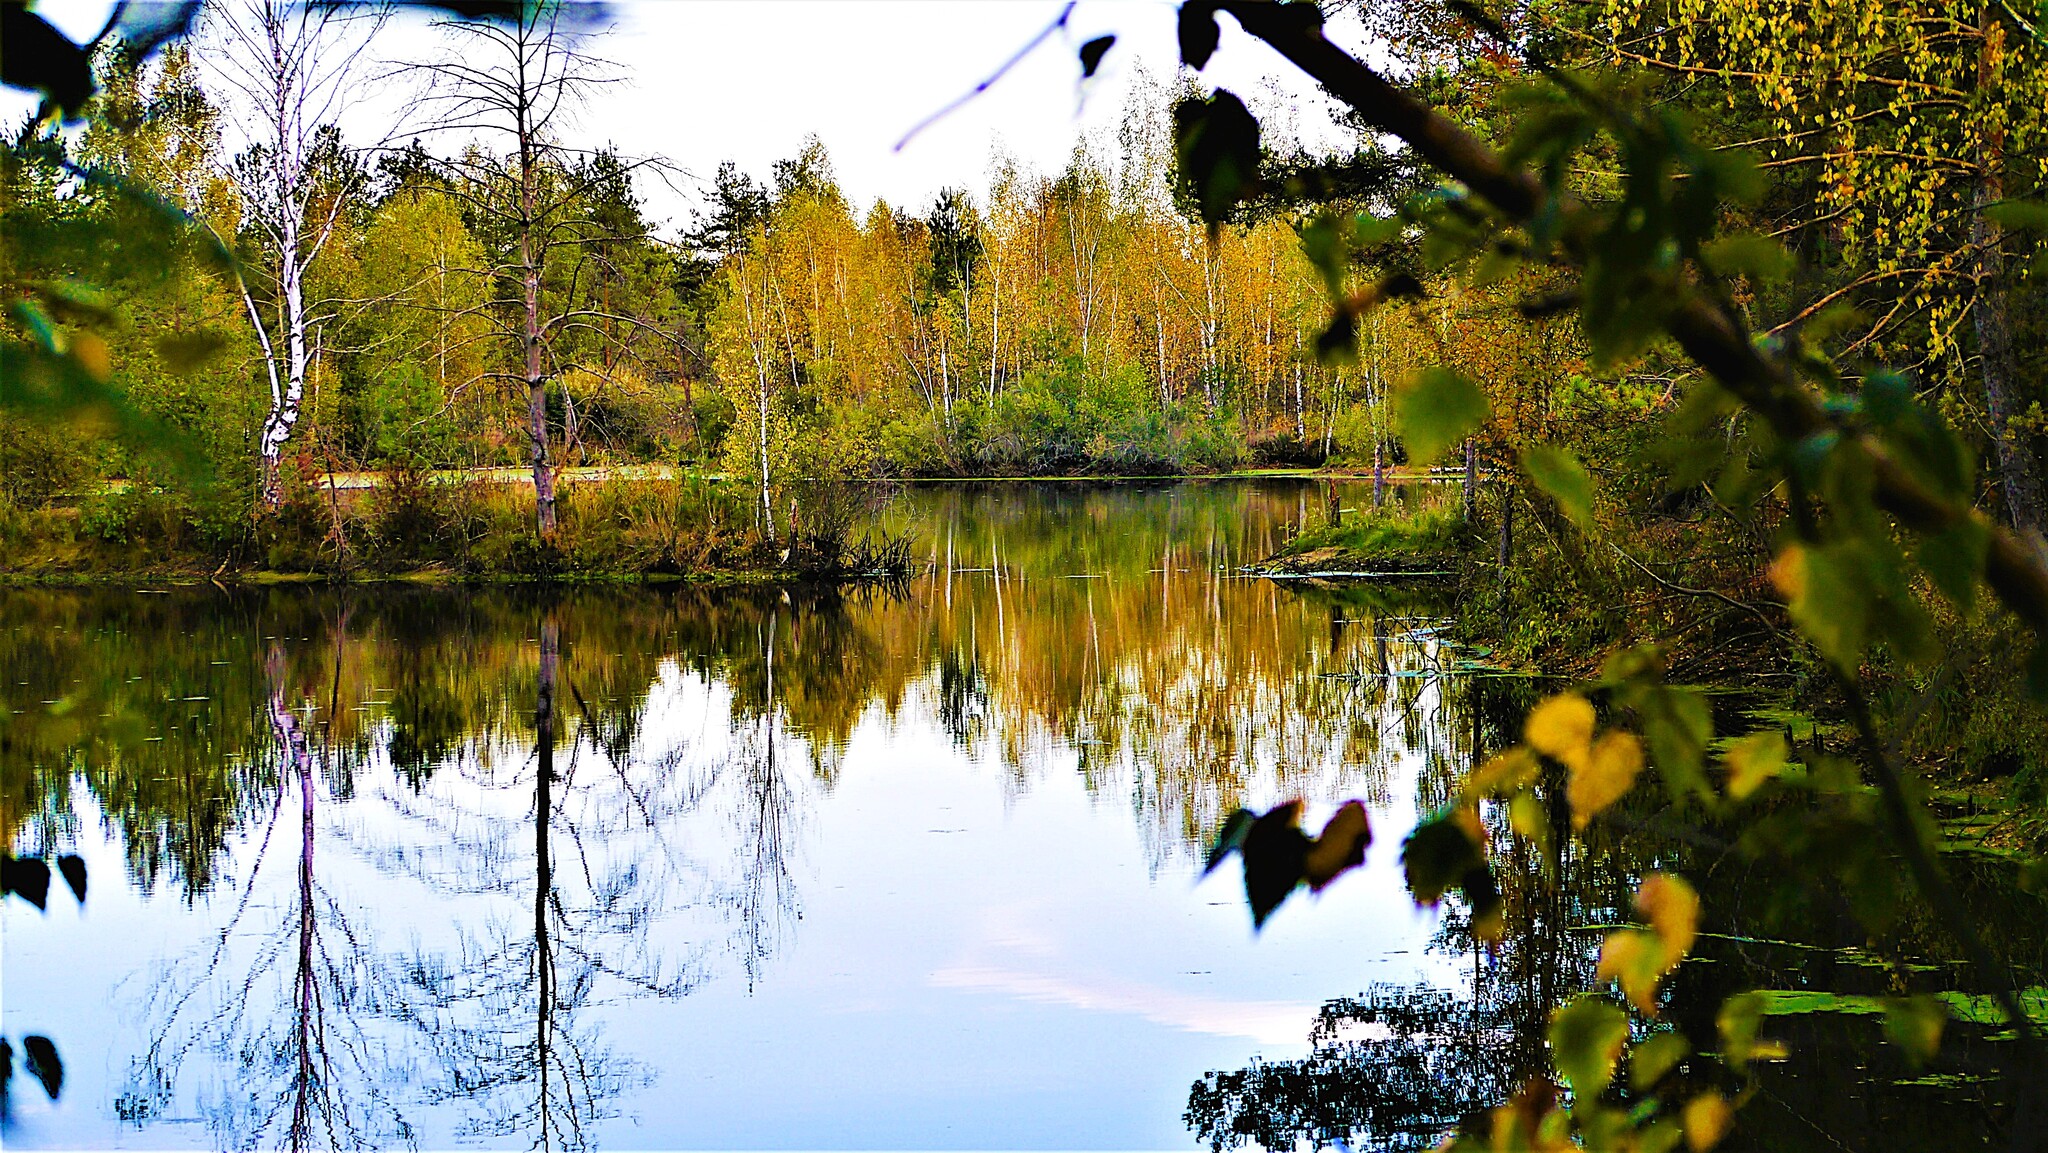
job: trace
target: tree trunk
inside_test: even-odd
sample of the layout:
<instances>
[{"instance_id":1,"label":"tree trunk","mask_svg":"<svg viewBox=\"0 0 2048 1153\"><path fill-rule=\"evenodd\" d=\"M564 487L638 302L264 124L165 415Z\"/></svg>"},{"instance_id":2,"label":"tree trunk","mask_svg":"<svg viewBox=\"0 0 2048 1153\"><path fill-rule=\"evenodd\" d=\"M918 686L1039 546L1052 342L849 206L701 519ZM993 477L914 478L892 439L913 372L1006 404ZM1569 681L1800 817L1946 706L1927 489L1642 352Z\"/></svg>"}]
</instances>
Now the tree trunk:
<instances>
[{"instance_id":1,"label":"tree trunk","mask_svg":"<svg viewBox=\"0 0 2048 1153\"><path fill-rule=\"evenodd\" d=\"M2039 460L2022 432L2013 428L2010 421L2023 405L2018 395L2003 262L2003 227L1985 211L2004 199L2003 168L2005 141L2003 126L1994 126L1982 138L1981 173L1976 183L1969 239L1974 253L1975 299L1972 310L1978 342L1982 377L1998 468L2008 514L2014 527L2032 537L2038 548L2048 512ZM1980 90L1997 86L2002 68L2003 29L1991 4L1983 8L1978 80Z\"/></svg>"},{"instance_id":2,"label":"tree trunk","mask_svg":"<svg viewBox=\"0 0 2048 1153\"><path fill-rule=\"evenodd\" d=\"M1373 506L1376 511L1383 506L1385 487L1385 441L1376 437L1374 445L1373 494Z\"/></svg>"},{"instance_id":3,"label":"tree trunk","mask_svg":"<svg viewBox=\"0 0 2048 1153\"><path fill-rule=\"evenodd\" d=\"M1477 463L1476 444L1468 438L1464 446L1463 519L1468 524L1475 523L1477 518Z\"/></svg>"},{"instance_id":4,"label":"tree trunk","mask_svg":"<svg viewBox=\"0 0 2048 1153\"><path fill-rule=\"evenodd\" d=\"M1513 542L1513 488L1503 481L1498 487L1501 495L1501 509L1499 531L1497 546L1497 563L1504 571L1511 558Z\"/></svg>"},{"instance_id":5,"label":"tree trunk","mask_svg":"<svg viewBox=\"0 0 2048 1153\"><path fill-rule=\"evenodd\" d=\"M548 445L546 393L540 309L540 258L535 231L537 209L533 149L528 131L522 122L520 145L521 189L521 249L524 320L522 331L533 483L535 489L537 528L543 539L552 540L557 528L554 483Z\"/></svg>"}]
</instances>

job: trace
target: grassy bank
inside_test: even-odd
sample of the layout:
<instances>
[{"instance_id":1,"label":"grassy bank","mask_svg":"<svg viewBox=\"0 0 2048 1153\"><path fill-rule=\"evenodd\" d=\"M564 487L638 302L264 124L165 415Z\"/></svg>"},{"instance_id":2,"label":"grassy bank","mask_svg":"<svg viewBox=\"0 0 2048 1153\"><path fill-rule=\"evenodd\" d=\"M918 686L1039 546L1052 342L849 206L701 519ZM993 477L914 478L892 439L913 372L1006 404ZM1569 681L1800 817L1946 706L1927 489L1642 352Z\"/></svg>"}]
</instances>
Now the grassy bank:
<instances>
[{"instance_id":1,"label":"grassy bank","mask_svg":"<svg viewBox=\"0 0 2048 1153\"><path fill-rule=\"evenodd\" d=\"M255 518L223 516L201 496L167 487L137 485L91 495L72 508L0 509L0 582L15 584L126 584L203 581L609 581L676 580L735 582L844 579L900 572L907 567L907 541L883 536L868 527L883 495L864 485L812 485L784 494L776 535L762 532L751 500L731 487L696 478L675 480L634 478L566 486L558 498L558 531L545 538L536 530L532 489L510 485L442 483L416 473L394 473L378 485L352 489L302 487L290 491L279 509Z\"/></svg>"}]
</instances>

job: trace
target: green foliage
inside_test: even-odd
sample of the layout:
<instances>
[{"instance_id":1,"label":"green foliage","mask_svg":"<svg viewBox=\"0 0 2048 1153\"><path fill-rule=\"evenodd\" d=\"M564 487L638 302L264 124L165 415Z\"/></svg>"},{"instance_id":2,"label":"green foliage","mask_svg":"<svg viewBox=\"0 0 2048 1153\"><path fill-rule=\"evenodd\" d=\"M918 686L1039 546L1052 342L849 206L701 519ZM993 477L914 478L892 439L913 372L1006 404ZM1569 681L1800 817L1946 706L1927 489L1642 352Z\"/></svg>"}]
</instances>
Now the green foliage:
<instances>
[{"instance_id":1,"label":"green foliage","mask_svg":"<svg viewBox=\"0 0 2048 1153\"><path fill-rule=\"evenodd\" d=\"M1489 416L1490 406L1485 393L1471 379L1451 369L1434 368L1423 371L1414 381L1397 394L1396 409L1401 430L1412 461L1426 466L1471 434Z\"/></svg>"}]
</instances>

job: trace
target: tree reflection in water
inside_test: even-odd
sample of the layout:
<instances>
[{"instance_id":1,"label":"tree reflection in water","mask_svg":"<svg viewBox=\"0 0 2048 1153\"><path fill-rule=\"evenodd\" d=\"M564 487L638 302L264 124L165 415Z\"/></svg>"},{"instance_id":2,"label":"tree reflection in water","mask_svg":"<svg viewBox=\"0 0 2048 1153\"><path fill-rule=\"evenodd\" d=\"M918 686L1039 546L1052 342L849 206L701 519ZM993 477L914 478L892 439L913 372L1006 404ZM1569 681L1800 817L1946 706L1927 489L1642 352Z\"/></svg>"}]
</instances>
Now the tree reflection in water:
<instances>
[{"instance_id":1,"label":"tree reflection in water","mask_svg":"<svg viewBox=\"0 0 2048 1153\"><path fill-rule=\"evenodd\" d=\"M1330 1001L1320 1009L1311 1030L1311 1055L1298 1061L1256 1062L1239 1071L1210 1073L1193 1086L1184 1120L1198 1139L1216 1151L1253 1144L1262 1149L1292 1149L1305 1142L1317 1148L1356 1145L1385 1150L1432 1149L1463 1117L1506 1100L1525 1073L1513 1058L1518 1046L1512 1024L1502 1012L1443 989L1376 986L1360 998Z\"/></svg>"},{"instance_id":2,"label":"tree reflection in water","mask_svg":"<svg viewBox=\"0 0 2048 1153\"><path fill-rule=\"evenodd\" d=\"M151 1037L115 1107L122 1119L140 1124L170 1106L182 1064L196 1048L237 1074L213 1086L201 1103L205 1118L220 1147L381 1148L411 1142L412 1132L385 1089L406 1079L375 1030L378 1008L390 990L371 941L317 878L317 809L323 793L344 775L325 723L317 756L303 724L316 710L292 689L281 644L272 639L262 665L269 688L266 711L273 747L261 766L275 797L254 862L215 947L171 962L152 975L143 1009ZM287 853L291 824L297 823L299 842L291 901L275 906L256 899L273 847ZM345 615L330 628L335 644L326 715L332 717L339 690Z\"/></svg>"},{"instance_id":3,"label":"tree reflection in water","mask_svg":"<svg viewBox=\"0 0 2048 1153\"><path fill-rule=\"evenodd\" d=\"M634 777L632 742L601 722L581 693L569 690L588 722L573 734L565 766L556 748L563 719L562 628L560 606L548 602L539 609L530 770L499 775L487 756L463 756L453 767L483 794L530 790L531 802L523 817L482 805L467 815L482 830L447 853L439 836L428 836L429 850L408 855L435 887L457 892L503 893L518 862L517 843L530 837L531 915L525 922L497 918L481 933L464 926L455 958L420 949L405 962L405 989L398 1012L428 1044L438 1076L427 1083L429 1099L473 1106L461 1132L468 1137L526 1135L536 1149L586 1148L595 1122L616 1115L614 1100L649 1074L611 1049L588 1013L618 996L684 997L702 978L695 958L673 965L649 941L648 927L672 897L672 878L659 854L620 852L615 836L622 824L660 825L686 808L695 794Z\"/></svg>"}]
</instances>

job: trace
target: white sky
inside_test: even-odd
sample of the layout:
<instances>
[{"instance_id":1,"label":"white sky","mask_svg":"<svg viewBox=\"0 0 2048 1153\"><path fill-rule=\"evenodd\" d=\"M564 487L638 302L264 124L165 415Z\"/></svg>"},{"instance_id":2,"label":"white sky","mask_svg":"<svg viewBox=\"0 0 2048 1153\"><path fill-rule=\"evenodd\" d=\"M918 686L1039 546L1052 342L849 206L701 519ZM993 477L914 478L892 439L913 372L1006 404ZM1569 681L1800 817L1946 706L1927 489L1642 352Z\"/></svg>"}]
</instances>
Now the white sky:
<instances>
[{"instance_id":1,"label":"white sky","mask_svg":"<svg viewBox=\"0 0 2048 1153\"><path fill-rule=\"evenodd\" d=\"M810 133L824 141L843 187L860 211L878 198L917 210L948 184L980 191L997 147L1042 173L1058 171L1083 131L1112 143L1130 77L1139 64L1163 85L1176 74L1175 5L1167 0L1082 0L1067 26L997 85L896 152L893 146L909 128L979 82L1059 14L1058 0L626 0L612 4L613 27L588 39L587 49L618 64L627 81L604 89L579 116L570 140L585 147L610 142L625 156L663 155L706 184L722 159L765 181L775 160L794 155ZM1274 52L1246 36L1225 16L1222 45L1202 79L1235 90L1257 108L1261 90L1277 83L1275 96L1299 109L1299 132L1309 143L1340 141L1325 99ZM424 14L408 13L382 34L372 54L385 59L419 58L438 49ZM372 86L342 121L345 134L360 144L393 131L394 104ZM106 0L44 0L37 9L72 34L90 36L109 9ZM1119 36L1101 74L1081 93L1076 49L1104 32ZM691 198L643 181L651 216L675 224L687 221ZM28 103L8 92L0 114L13 120ZM1358 37L1333 28L1333 38L1357 44ZM454 142L429 140L436 151L448 151Z\"/></svg>"}]
</instances>

